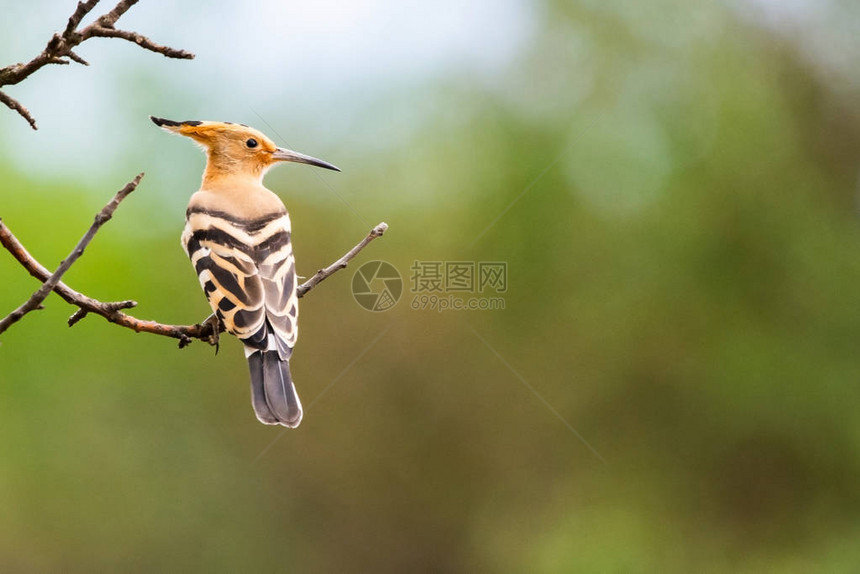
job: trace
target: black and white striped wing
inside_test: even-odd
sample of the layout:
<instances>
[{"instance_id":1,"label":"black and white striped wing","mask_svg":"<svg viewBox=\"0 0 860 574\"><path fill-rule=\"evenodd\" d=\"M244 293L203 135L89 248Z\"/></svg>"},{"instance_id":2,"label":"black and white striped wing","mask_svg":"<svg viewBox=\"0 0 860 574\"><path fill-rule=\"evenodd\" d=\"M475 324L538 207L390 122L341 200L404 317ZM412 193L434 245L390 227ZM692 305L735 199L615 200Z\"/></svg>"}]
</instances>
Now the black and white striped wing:
<instances>
[{"instance_id":1,"label":"black and white striped wing","mask_svg":"<svg viewBox=\"0 0 860 574\"><path fill-rule=\"evenodd\" d=\"M295 345L298 333L298 315L297 278L289 230L274 237L260 253L259 271L264 293L264 306L269 325L274 332L277 348L282 358L288 358L291 350Z\"/></svg>"},{"instance_id":2,"label":"black and white striped wing","mask_svg":"<svg viewBox=\"0 0 860 574\"><path fill-rule=\"evenodd\" d=\"M290 243L289 218L285 213L250 221L234 219L222 213L189 210L187 223L182 241L212 308L221 318L228 332L238 337L250 348L277 350L282 359L288 359L296 342L298 309L294 260Z\"/></svg>"}]
</instances>

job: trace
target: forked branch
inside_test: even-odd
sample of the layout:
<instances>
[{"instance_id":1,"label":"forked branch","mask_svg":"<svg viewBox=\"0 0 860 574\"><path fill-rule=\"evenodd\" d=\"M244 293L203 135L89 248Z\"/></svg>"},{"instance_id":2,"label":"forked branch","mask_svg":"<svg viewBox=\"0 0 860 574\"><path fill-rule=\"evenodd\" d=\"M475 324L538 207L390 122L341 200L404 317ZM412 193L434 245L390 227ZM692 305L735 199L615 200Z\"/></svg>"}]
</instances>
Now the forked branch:
<instances>
[{"instance_id":1,"label":"forked branch","mask_svg":"<svg viewBox=\"0 0 860 574\"><path fill-rule=\"evenodd\" d=\"M186 59L194 59L194 54L158 44L136 32L115 29L115 25L118 19L139 0L120 0L113 9L82 29L78 29L83 18L93 10L100 0L80 1L62 33L55 33L41 53L28 62L10 65L0 69L0 87L17 84L48 64L68 65L71 60L84 66L89 64L73 50L87 40L94 37L118 38L133 42L145 49L159 53L169 58ZM33 129L37 129L36 123L29 110L14 98L0 91L0 102L23 117Z\"/></svg>"},{"instance_id":2,"label":"forked branch","mask_svg":"<svg viewBox=\"0 0 860 574\"><path fill-rule=\"evenodd\" d=\"M4 332L13 324L18 321L26 314L41 307L42 302L58 284L65 273L84 252L87 247L103 224L110 220L119 203L137 187L144 174L140 173L117 193L111 201L96 215L93 223L66 259L63 260L55 272L45 279L43 284L29 299L7 316L0 320L0 333ZM3 225L2 234L8 231ZM22 245L21 250L26 253Z\"/></svg>"}]
</instances>

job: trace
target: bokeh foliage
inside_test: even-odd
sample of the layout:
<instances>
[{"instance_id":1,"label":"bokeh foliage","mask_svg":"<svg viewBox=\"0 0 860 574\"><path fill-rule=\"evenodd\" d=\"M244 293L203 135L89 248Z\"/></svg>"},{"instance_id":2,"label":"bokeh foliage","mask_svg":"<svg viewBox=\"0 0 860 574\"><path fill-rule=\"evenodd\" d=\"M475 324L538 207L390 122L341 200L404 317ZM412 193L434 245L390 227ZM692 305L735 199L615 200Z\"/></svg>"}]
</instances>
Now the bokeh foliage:
<instances>
[{"instance_id":1,"label":"bokeh foliage","mask_svg":"<svg viewBox=\"0 0 860 574\"><path fill-rule=\"evenodd\" d=\"M248 401L246 368L238 342L226 340L219 355L199 342L180 352L170 340L119 329L91 316L70 330L63 323L72 310L56 297L5 334L0 349L0 568L4 571L467 571L530 572L851 571L860 560L858 357L855 347L860 335L860 238L855 201L860 108L786 41L743 22L722 3L545 3L536 41L497 86L456 78L390 94L388 105L402 115L420 97L423 122L386 146L386 108L363 120L365 146L341 144L331 161L352 163L340 178L288 167L270 174L268 184L283 195L291 212L300 273L308 275L340 254L379 220L387 220L392 230L360 256L393 262L407 278L413 260L505 260L509 266L505 311L436 313L410 310L408 293L395 309L381 315L364 312L349 296L351 266L302 299L302 333L292 368L307 409L305 422L260 454L280 432L255 423ZM178 243L183 211L144 181L67 276L67 283L101 300L137 299L137 316L184 324L202 319L208 310ZM53 266L68 252L96 211L138 168L116 165L91 188L0 165L0 203L4 220L44 265ZM8 256L0 258L0 304L10 310L38 286ZM143 163L183 147L173 140L141 146ZM529 384L604 457L605 465L528 389ZM328 193L331 185L353 208Z\"/></svg>"}]
</instances>

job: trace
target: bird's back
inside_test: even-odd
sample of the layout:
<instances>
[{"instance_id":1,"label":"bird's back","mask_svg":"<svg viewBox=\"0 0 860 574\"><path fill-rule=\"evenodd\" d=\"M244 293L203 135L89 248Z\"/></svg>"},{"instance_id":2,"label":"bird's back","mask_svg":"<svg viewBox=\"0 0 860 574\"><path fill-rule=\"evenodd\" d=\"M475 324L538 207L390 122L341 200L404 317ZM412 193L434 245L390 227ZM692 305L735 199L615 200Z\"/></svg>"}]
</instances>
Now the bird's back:
<instances>
[{"instance_id":1,"label":"bird's back","mask_svg":"<svg viewBox=\"0 0 860 574\"><path fill-rule=\"evenodd\" d=\"M188 206L186 224L181 243L194 266L213 311L221 317L228 332L242 339L248 349L275 349L283 359L289 358L297 337L298 300L296 293L296 276L294 259L290 240L291 226L288 213L278 197L263 187L231 194L229 189L212 191L204 189L194 194Z\"/></svg>"}]
</instances>

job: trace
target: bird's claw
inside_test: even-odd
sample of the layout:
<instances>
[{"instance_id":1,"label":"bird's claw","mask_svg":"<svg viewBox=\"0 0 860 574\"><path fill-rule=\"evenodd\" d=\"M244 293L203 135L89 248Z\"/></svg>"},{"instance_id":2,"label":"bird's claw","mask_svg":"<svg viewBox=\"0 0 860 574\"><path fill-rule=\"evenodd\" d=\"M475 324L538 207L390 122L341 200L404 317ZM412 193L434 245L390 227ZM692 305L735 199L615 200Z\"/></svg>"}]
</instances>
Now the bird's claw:
<instances>
[{"instance_id":1,"label":"bird's claw","mask_svg":"<svg viewBox=\"0 0 860 574\"><path fill-rule=\"evenodd\" d=\"M206 339L209 344L215 347L215 352L216 356L220 347L220 333L222 324L220 318L214 313L202 322L205 325L209 325L212 331Z\"/></svg>"}]
</instances>

